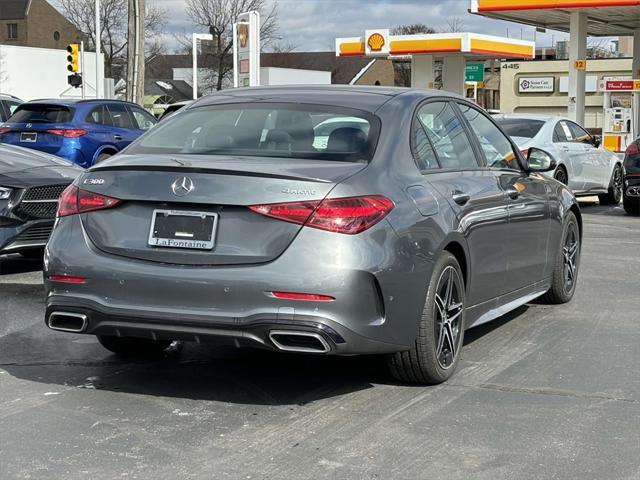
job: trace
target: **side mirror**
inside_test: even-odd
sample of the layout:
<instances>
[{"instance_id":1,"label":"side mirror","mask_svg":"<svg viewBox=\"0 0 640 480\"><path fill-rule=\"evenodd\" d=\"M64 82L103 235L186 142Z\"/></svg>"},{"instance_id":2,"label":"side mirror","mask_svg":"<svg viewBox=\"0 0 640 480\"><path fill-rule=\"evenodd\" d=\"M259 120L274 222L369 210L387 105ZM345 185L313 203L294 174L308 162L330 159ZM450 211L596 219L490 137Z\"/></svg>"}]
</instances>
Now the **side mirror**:
<instances>
[{"instance_id":1,"label":"side mirror","mask_svg":"<svg viewBox=\"0 0 640 480\"><path fill-rule=\"evenodd\" d=\"M527 153L526 164L527 162L526 169L530 172L545 172L554 170L557 166L557 163L551 154L537 147L530 147Z\"/></svg>"},{"instance_id":2,"label":"side mirror","mask_svg":"<svg viewBox=\"0 0 640 480\"><path fill-rule=\"evenodd\" d=\"M590 143L596 148L598 148L601 146L602 142L602 137L598 135L593 135L592 134Z\"/></svg>"}]
</instances>

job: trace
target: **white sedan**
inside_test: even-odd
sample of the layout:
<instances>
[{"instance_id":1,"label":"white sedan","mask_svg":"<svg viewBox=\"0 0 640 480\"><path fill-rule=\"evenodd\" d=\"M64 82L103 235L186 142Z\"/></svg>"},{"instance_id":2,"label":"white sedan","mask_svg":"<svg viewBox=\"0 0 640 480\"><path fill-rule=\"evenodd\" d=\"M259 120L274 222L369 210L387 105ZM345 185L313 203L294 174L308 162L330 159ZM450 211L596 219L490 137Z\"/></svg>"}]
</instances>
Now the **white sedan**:
<instances>
[{"instance_id":1,"label":"white sedan","mask_svg":"<svg viewBox=\"0 0 640 480\"><path fill-rule=\"evenodd\" d=\"M546 174L567 185L578 196L598 195L601 204L618 204L622 198L623 172L621 160L612 152L603 148L600 144L600 138L590 134L582 127L565 117L529 114L501 114L492 116L503 129L516 143L520 149L524 151L533 146L544 149L553 155L558 165L555 170Z\"/></svg>"}]
</instances>

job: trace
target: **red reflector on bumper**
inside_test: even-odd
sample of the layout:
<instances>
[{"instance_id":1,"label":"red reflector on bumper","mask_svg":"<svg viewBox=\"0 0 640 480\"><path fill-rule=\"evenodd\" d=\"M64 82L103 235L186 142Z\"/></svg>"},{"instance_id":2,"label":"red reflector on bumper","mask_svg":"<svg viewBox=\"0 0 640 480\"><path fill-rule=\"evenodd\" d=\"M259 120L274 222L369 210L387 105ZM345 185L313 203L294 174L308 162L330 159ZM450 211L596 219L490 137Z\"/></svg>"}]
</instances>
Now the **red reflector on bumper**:
<instances>
[{"instance_id":1,"label":"red reflector on bumper","mask_svg":"<svg viewBox=\"0 0 640 480\"><path fill-rule=\"evenodd\" d=\"M297 300L308 301L332 301L336 299L331 296L316 294L301 293L291 292L270 292L275 297L281 299Z\"/></svg>"},{"instance_id":2,"label":"red reflector on bumper","mask_svg":"<svg viewBox=\"0 0 640 480\"><path fill-rule=\"evenodd\" d=\"M75 276L59 275L51 275L46 278L51 281L64 283L75 284L82 284L86 283L87 278Z\"/></svg>"}]
</instances>

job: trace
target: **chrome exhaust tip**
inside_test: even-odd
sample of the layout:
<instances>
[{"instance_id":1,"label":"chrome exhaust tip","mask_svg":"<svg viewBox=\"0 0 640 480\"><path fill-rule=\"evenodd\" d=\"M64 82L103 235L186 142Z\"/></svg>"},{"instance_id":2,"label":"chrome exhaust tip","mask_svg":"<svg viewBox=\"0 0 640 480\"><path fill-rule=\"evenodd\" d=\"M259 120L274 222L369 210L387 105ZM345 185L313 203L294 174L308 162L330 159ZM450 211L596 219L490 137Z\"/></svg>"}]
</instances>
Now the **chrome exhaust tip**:
<instances>
[{"instance_id":1,"label":"chrome exhaust tip","mask_svg":"<svg viewBox=\"0 0 640 480\"><path fill-rule=\"evenodd\" d=\"M271 330L269 333L269 338L278 349L282 351L305 353L325 353L329 352L331 348L325 339L320 334L311 332L287 330Z\"/></svg>"},{"instance_id":2,"label":"chrome exhaust tip","mask_svg":"<svg viewBox=\"0 0 640 480\"><path fill-rule=\"evenodd\" d=\"M53 330L67 332L80 333L85 330L87 323L87 315L71 312L53 312L48 316L47 326Z\"/></svg>"}]
</instances>

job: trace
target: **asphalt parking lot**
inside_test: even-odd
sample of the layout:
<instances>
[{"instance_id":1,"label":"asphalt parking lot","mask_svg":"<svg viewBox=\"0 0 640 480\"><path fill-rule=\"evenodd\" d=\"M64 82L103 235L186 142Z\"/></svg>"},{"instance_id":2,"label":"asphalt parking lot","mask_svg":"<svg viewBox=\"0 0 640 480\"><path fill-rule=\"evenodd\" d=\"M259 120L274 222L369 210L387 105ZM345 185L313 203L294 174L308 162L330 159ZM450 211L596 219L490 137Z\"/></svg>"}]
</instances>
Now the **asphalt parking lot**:
<instances>
[{"instance_id":1,"label":"asphalt parking lot","mask_svg":"<svg viewBox=\"0 0 640 480\"><path fill-rule=\"evenodd\" d=\"M394 384L377 358L330 358L286 355L189 344L158 361L123 362L100 347L93 338L50 331L43 325L42 281L38 263L9 256L0 262L0 479L307 479L640 479L640 281L640 219L627 217L622 209L584 203L585 236L578 292L570 304L555 308L535 303L468 333L459 372L446 384L434 387L412 387Z\"/></svg>"}]
</instances>

